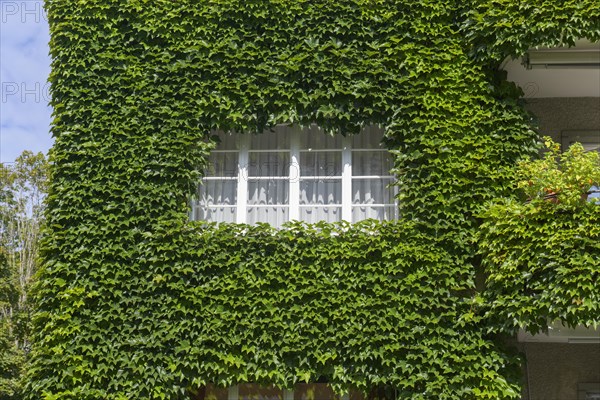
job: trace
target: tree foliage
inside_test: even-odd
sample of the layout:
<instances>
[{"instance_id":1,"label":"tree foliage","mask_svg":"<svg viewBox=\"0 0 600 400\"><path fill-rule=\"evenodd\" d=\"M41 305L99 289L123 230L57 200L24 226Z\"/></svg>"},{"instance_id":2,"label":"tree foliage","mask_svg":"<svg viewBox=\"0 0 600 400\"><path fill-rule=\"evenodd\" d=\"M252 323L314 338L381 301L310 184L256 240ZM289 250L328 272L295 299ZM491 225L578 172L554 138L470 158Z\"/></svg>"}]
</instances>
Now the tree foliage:
<instances>
[{"instance_id":1,"label":"tree foliage","mask_svg":"<svg viewBox=\"0 0 600 400\"><path fill-rule=\"evenodd\" d=\"M17 399L22 395L20 378L23 371L25 356L29 348L30 306L28 295L38 264L37 254L40 236L40 227L43 222L43 208L42 201L47 188L47 164L45 156L41 153L35 154L26 150L17 159L15 163L0 166L0 399Z\"/></svg>"}]
</instances>

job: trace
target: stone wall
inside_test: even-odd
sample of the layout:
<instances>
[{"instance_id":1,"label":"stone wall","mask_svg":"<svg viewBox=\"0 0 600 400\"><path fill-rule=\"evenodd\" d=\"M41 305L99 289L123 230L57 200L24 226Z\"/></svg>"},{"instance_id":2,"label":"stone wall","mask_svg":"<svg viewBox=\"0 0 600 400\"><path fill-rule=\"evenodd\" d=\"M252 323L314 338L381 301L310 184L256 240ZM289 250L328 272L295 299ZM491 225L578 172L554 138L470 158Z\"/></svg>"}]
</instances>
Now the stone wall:
<instances>
[{"instance_id":1,"label":"stone wall","mask_svg":"<svg viewBox=\"0 0 600 400\"><path fill-rule=\"evenodd\" d=\"M522 343L520 347L527 357L527 364L525 370L528 385L525 389L524 400L577 400L577 389L579 383L600 383L600 344L537 343Z\"/></svg>"},{"instance_id":2,"label":"stone wall","mask_svg":"<svg viewBox=\"0 0 600 400\"><path fill-rule=\"evenodd\" d=\"M600 97L586 97L582 98L534 98L528 99L526 108L536 116L539 126L539 131L542 136L551 136L556 142L561 142L561 132L567 130L600 130Z\"/></svg>"}]
</instances>

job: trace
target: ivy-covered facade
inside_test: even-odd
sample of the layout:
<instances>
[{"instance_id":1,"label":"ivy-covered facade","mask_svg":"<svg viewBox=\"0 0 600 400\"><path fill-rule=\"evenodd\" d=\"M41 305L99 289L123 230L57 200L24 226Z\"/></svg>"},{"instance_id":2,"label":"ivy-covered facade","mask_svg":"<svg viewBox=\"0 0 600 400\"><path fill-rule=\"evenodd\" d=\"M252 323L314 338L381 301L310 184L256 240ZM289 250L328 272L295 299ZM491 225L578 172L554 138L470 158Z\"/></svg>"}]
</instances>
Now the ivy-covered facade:
<instances>
[{"instance_id":1,"label":"ivy-covered facade","mask_svg":"<svg viewBox=\"0 0 600 400\"><path fill-rule=\"evenodd\" d=\"M414 399L517 399L522 394L521 358L506 346L503 335L519 328L538 330L540 314L550 319L568 314L570 324L598 324L598 285L577 285L582 303L557 302L550 313L532 298L518 318L498 320L492 310L519 288L485 290L486 251L478 252L482 205L491 200L513 196L513 169L518 160L537 154L538 137L519 99L520 90L497 71L501 61L534 46L568 44L579 38L600 40L600 12L595 1L544 1L534 5L515 1L419 2L364 0L320 1L162 1L48 0L46 4L51 29L53 132L52 181L47 203L47 226L41 252L43 267L36 290L35 333L26 395L31 399L200 399L208 386L225 388L248 382L290 390L301 383L326 382L338 393L361 392L372 396ZM290 224L279 230L266 225L210 224L189 220L189 205L215 143L214 131L233 131L254 136L279 124L308 126L314 123L333 135L354 135L367 125L384 126L385 144L393 155L400 219L386 222ZM586 246L572 252L592 258L598 254L598 229L583 230ZM598 209L585 208L584 225L596 226ZM598 282L598 264L583 279ZM571 296L567 288L557 296ZM548 277L530 276L531 282Z\"/></svg>"}]
</instances>

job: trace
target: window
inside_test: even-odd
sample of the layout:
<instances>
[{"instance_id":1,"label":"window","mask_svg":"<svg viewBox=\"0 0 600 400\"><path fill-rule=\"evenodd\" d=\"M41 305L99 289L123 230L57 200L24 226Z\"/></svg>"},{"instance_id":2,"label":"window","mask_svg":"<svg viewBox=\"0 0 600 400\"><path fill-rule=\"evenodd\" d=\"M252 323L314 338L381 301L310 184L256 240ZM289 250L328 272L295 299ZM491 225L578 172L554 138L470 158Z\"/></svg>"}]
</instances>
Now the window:
<instances>
[{"instance_id":1,"label":"window","mask_svg":"<svg viewBox=\"0 0 600 400\"><path fill-rule=\"evenodd\" d=\"M580 142L583 146L586 151L595 151L600 152L600 130L582 130L580 131L563 131L561 134L562 149L566 149L572 144L576 142Z\"/></svg>"},{"instance_id":2,"label":"window","mask_svg":"<svg viewBox=\"0 0 600 400\"><path fill-rule=\"evenodd\" d=\"M395 203L395 188L390 186L394 179L390 172L392 164L389 152L380 145L383 134L383 129L374 126L366 128L358 135L328 135L315 125L304 128L293 126L277 126L274 131L256 135L247 134L219 133L221 142L209 157L209 168L199 188L198 200L193 209L194 219L221 222L249 223L266 222L277 227L289 220L336 222L342 220L353 222L369 218L382 220L397 218L397 207Z\"/></svg>"},{"instance_id":3,"label":"window","mask_svg":"<svg viewBox=\"0 0 600 400\"><path fill-rule=\"evenodd\" d=\"M600 400L600 383L578 383L578 400Z\"/></svg>"}]
</instances>

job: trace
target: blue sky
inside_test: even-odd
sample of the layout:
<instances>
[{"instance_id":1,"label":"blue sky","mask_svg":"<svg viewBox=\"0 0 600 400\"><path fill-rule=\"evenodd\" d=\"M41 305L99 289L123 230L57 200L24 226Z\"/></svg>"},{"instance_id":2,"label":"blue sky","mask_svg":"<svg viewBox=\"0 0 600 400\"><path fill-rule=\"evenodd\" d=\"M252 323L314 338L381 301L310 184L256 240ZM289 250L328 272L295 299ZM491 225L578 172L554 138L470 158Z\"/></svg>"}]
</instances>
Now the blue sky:
<instances>
[{"instance_id":1,"label":"blue sky","mask_svg":"<svg viewBox=\"0 0 600 400\"><path fill-rule=\"evenodd\" d=\"M51 109L48 105L49 95L47 79L50 69L50 58L48 54L48 44L49 38L47 17L43 8L43 1L14 0L0 0L0 79L1 85L0 108L0 162L12 162L24 150L47 152L53 141L50 134Z\"/></svg>"}]
</instances>

